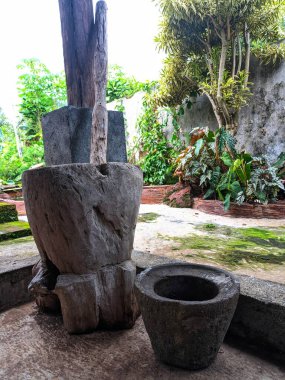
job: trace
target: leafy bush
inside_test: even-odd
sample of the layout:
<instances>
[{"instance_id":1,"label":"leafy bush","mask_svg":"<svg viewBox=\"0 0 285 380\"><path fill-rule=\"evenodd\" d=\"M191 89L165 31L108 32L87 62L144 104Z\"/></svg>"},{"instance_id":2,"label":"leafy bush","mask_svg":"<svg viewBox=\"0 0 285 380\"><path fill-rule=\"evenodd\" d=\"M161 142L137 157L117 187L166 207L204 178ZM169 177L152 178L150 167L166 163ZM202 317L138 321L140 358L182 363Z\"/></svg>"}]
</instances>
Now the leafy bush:
<instances>
[{"instance_id":1,"label":"leafy bush","mask_svg":"<svg viewBox=\"0 0 285 380\"><path fill-rule=\"evenodd\" d=\"M175 174L179 176L182 180L189 181L194 196L202 195L206 199L218 199L223 201L225 209L229 209L231 201L241 204L245 201L250 202L257 202L265 204L269 202L275 202L280 192L284 190L285 166L285 155L283 152L274 164L270 164L266 156L256 158L245 152L237 152L235 145L236 141L225 129L221 128L214 132L206 128L195 128L190 135L190 145L181 153L176 161L177 166Z\"/></svg>"},{"instance_id":2,"label":"leafy bush","mask_svg":"<svg viewBox=\"0 0 285 380\"><path fill-rule=\"evenodd\" d=\"M0 154L0 177L5 183L14 182L16 183L21 181L22 172L28 169L32 166L36 164L43 163L44 159L44 152L43 145L42 141L35 141L32 145L28 146L24 146L22 150L22 157L19 157L16 146L16 144L8 144L5 146Z\"/></svg>"},{"instance_id":3,"label":"leafy bush","mask_svg":"<svg viewBox=\"0 0 285 380\"><path fill-rule=\"evenodd\" d=\"M144 175L144 182L147 184L155 184L157 185L175 183L175 179L173 175L175 168L175 161L182 147L182 146L179 136L179 127L177 121L177 116L173 110L168 109L166 116L162 119L158 109L154 103L152 93L147 93L144 98L143 103L143 111L137 122L137 127L139 131L139 138L136 144L135 149L139 150L140 154L140 159L138 163L143 171ZM174 130L169 140L166 137L164 132L166 127L168 124L169 116L171 117Z\"/></svg>"},{"instance_id":4,"label":"leafy bush","mask_svg":"<svg viewBox=\"0 0 285 380\"><path fill-rule=\"evenodd\" d=\"M34 140L40 140L41 136L41 129L40 125L42 116L45 114L63 106L67 103L66 85L64 73L57 74L51 73L46 66L37 59L26 59L17 67L20 71L18 82L18 94L20 99L19 112L22 117L21 124L21 129L25 135L25 139Z\"/></svg>"}]
</instances>

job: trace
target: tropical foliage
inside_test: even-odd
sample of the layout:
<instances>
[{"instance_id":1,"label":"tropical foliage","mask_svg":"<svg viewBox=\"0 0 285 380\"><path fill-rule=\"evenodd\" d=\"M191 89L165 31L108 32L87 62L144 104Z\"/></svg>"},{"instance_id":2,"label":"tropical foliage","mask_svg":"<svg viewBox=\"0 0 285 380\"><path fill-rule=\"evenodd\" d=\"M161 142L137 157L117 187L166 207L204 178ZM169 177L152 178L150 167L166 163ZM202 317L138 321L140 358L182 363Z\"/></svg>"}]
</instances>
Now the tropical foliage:
<instances>
[{"instance_id":1,"label":"tropical foliage","mask_svg":"<svg viewBox=\"0 0 285 380\"><path fill-rule=\"evenodd\" d=\"M175 160L182 148L182 144L180 138L180 131L178 123L178 115L175 109L168 108L163 110L158 108L154 100L153 89L149 89L145 95L143 101L143 107L142 112L137 121L137 127L139 136L133 149L140 152L140 159L138 163L143 171L144 175L144 182L147 184L168 184L176 181L173 176L175 168ZM165 131L171 122L173 131L167 139Z\"/></svg>"},{"instance_id":2,"label":"tropical foliage","mask_svg":"<svg viewBox=\"0 0 285 380\"><path fill-rule=\"evenodd\" d=\"M109 69L106 96L107 103L117 102L116 109L121 110L122 103L124 99L128 99L133 97L136 93L141 91L145 91L146 84L142 82L137 81L134 77L127 76L121 67L117 65L111 65Z\"/></svg>"},{"instance_id":3,"label":"tropical foliage","mask_svg":"<svg viewBox=\"0 0 285 380\"><path fill-rule=\"evenodd\" d=\"M33 141L27 140L28 144L24 138L24 134L22 134L22 139L20 139L18 127L16 126L13 127L8 121L2 112L0 110L0 177L3 183L16 182L20 181L22 172L30 167L43 161L43 146L41 141Z\"/></svg>"},{"instance_id":4,"label":"tropical foliage","mask_svg":"<svg viewBox=\"0 0 285 380\"><path fill-rule=\"evenodd\" d=\"M0 177L4 183L13 181L16 182L20 181L22 172L27 169L36 164L44 163L44 154L40 122L43 115L65 105L67 101L66 92L66 85L64 73L57 74L53 73L42 63L36 59L26 59L19 65L18 92L20 100L19 107L20 118L18 124L14 126L9 123L2 112L0 110ZM115 65L110 67L107 88L107 101L111 102L115 101L117 110L124 111L123 99L132 97L136 93L140 91L145 91L151 84L138 82L132 77L128 77L123 71L121 67Z\"/></svg>"},{"instance_id":5,"label":"tropical foliage","mask_svg":"<svg viewBox=\"0 0 285 380\"><path fill-rule=\"evenodd\" d=\"M237 128L237 118L239 109L246 105L250 94L249 74L251 69L251 54L267 62L276 62L285 57L285 51L284 44L280 42L284 37L284 0L155 0L160 8L162 17L159 34L157 38L158 47L168 53L161 79L161 85L156 97L158 104L174 106L179 105L186 101L190 101L193 94L205 94L210 101L219 126L235 132Z\"/></svg>"},{"instance_id":6,"label":"tropical foliage","mask_svg":"<svg viewBox=\"0 0 285 380\"><path fill-rule=\"evenodd\" d=\"M66 105L66 85L64 73L58 74L53 73L42 63L36 59L25 59L18 67L20 73L18 81L18 94L20 99L19 112L22 118L20 122L20 126L25 135L25 140L41 140L41 129L40 125L42 116L47 113Z\"/></svg>"},{"instance_id":7,"label":"tropical foliage","mask_svg":"<svg viewBox=\"0 0 285 380\"><path fill-rule=\"evenodd\" d=\"M190 145L181 153L176 161L177 166L175 174L185 181L189 181L193 196L202 196L206 199L218 199L223 201L225 209L229 209L231 201L241 204L245 201L250 202L258 202L262 203L275 202L284 190L285 170L285 153L281 154L275 163L271 164L265 156L256 158L247 153L237 151L235 145L236 141L223 127L214 132L206 128L195 128L190 135Z\"/></svg>"},{"instance_id":8,"label":"tropical foliage","mask_svg":"<svg viewBox=\"0 0 285 380\"><path fill-rule=\"evenodd\" d=\"M54 74L42 63L36 59L25 59L18 67L19 71L18 86L18 93L20 101L19 106L19 120L16 125L12 125L4 118L5 123L0 122L0 177L3 182L16 182L20 181L22 172L34 165L43 163L44 159L44 152L41 131L40 122L43 115L60 107L66 104L66 87L64 74Z\"/></svg>"}]
</instances>

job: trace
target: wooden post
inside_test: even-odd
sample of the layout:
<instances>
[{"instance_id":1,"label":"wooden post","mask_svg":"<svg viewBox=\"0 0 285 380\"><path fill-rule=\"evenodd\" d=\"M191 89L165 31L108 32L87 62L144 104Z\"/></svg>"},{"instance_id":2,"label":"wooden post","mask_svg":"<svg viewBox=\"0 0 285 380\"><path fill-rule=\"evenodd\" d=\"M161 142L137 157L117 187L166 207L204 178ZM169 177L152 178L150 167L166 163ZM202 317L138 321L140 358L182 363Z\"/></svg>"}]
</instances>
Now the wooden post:
<instances>
[{"instance_id":1,"label":"wooden post","mask_svg":"<svg viewBox=\"0 0 285 380\"><path fill-rule=\"evenodd\" d=\"M107 73L108 63L107 40L107 6L105 1L98 1L96 7L94 39L95 39L94 46L94 71L95 103L92 116L91 150L90 159L91 163L99 164L106 163L107 145L108 113L107 114L106 99Z\"/></svg>"},{"instance_id":2,"label":"wooden post","mask_svg":"<svg viewBox=\"0 0 285 380\"><path fill-rule=\"evenodd\" d=\"M61 23L65 69L67 85L68 104L78 107L88 107L93 108L95 100L94 77L94 21L92 0L59 0L59 4Z\"/></svg>"},{"instance_id":3,"label":"wooden post","mask_svg":"<svg viewBox=\"0 0 285 380\"><path fill-rule=\"evenodd\" d=\"M93 108L92 121L91 144L90 162L96 164L101 164L106 162L108 117L106 102L107 70L108 63L107 40L107 6L105 1L101 0L97 2L96 9L95 24L94 21L92 0L59 0L65 68L67 82L68 104L78 107L86 107Z\"/></svg>"}]
</instances>

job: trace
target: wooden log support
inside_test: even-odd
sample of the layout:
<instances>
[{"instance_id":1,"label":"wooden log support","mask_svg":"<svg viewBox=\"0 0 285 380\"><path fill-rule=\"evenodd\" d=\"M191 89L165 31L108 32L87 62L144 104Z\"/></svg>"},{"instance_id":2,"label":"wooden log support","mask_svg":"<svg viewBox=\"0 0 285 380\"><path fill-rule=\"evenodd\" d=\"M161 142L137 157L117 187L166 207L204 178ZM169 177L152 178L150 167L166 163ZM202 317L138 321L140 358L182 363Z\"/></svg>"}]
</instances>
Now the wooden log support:
<instances>
[{"instance_id":1,"label":"wooden log support","mask_svg":"<svg viewBox=\"0 0 285 380\"><path fill-rule=\"evenodd\" d=\"M94 78L94 21L92 0L59 0L59 4L61 24L65 70L67 86L68 104L77 107L88 107L93 108L95 100Z\"/></svg>"},{"instance_id":2,"label":"wooden log support","mask_svg":"<svg viewBox=\"0 0 285 380\"><path fill-rule=\"evenodd\" d=\"M59 5L61 21L63 48L67 86L68 104L77 107L86 107L93 108L92 122L90 162L96 164L106 163L107 147L108 119L108 114L106 104L106 94L108 63L107 38L107 6L105 1L101 0L96 3L96 14L94 23L92 0L59 0Z\"/></svg>"},{"instance_id":3,"label":"wooden log support","mask_svg":"<svg viewBox=\"0 0 285 380\"><path fill-rule=\"evenodd\" d=\"M107 39L107 6L105 1L98 1L96 6L95 27L94 36L95 40L94 47L94 76L95 98L95 103L92 118L91 149L90 159L91 163L98 164L106 163L107 145L107 140L108 116L106 104L106 97L107 75L108 62Z\"/></svg>"},{"instance_id":4,"label":"wooden log support","mask_svg":"<svg viewBox=\"0 0 285 380\"><path fill-rule=\"evenodd\" d=\"M96 329L99 322L99 309L97 299L96 275L94 274L81 275L69 274L59 275L54 292L59 298L65 327L69 333L84 333Z\"/></svg>"}]
</instances>

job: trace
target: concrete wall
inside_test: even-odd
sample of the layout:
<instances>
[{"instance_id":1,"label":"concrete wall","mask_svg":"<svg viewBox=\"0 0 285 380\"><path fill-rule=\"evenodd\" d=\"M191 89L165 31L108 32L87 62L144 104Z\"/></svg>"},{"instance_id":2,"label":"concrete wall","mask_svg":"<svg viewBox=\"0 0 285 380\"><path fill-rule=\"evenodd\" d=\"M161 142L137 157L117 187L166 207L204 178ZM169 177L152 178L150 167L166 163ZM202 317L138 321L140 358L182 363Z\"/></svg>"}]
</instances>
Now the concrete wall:
<instances>
[{"instance_id":1,"label":"concrete wall","mask_svg":"<svg viewBox=\"0 0 285 380\"><path fill-rule=\"evenodd\" d=\"M252 90L253 93L248 106L243 108L240 112L239 119L239 129L236 137L238 141L238 148L249 152L255 155L266 154L273 160L283 151L285 151L285 61L276 67L260 65L257 60L252 59L252 66L254 73L249 80L254 83ZM217 124L209 101L204 97L198 97L195 102L191 110L186 110L185 114L181 121L182 131L190 131L193 127L207 126L211 129L217 128Z\"/></svg>"}]
</instances>

